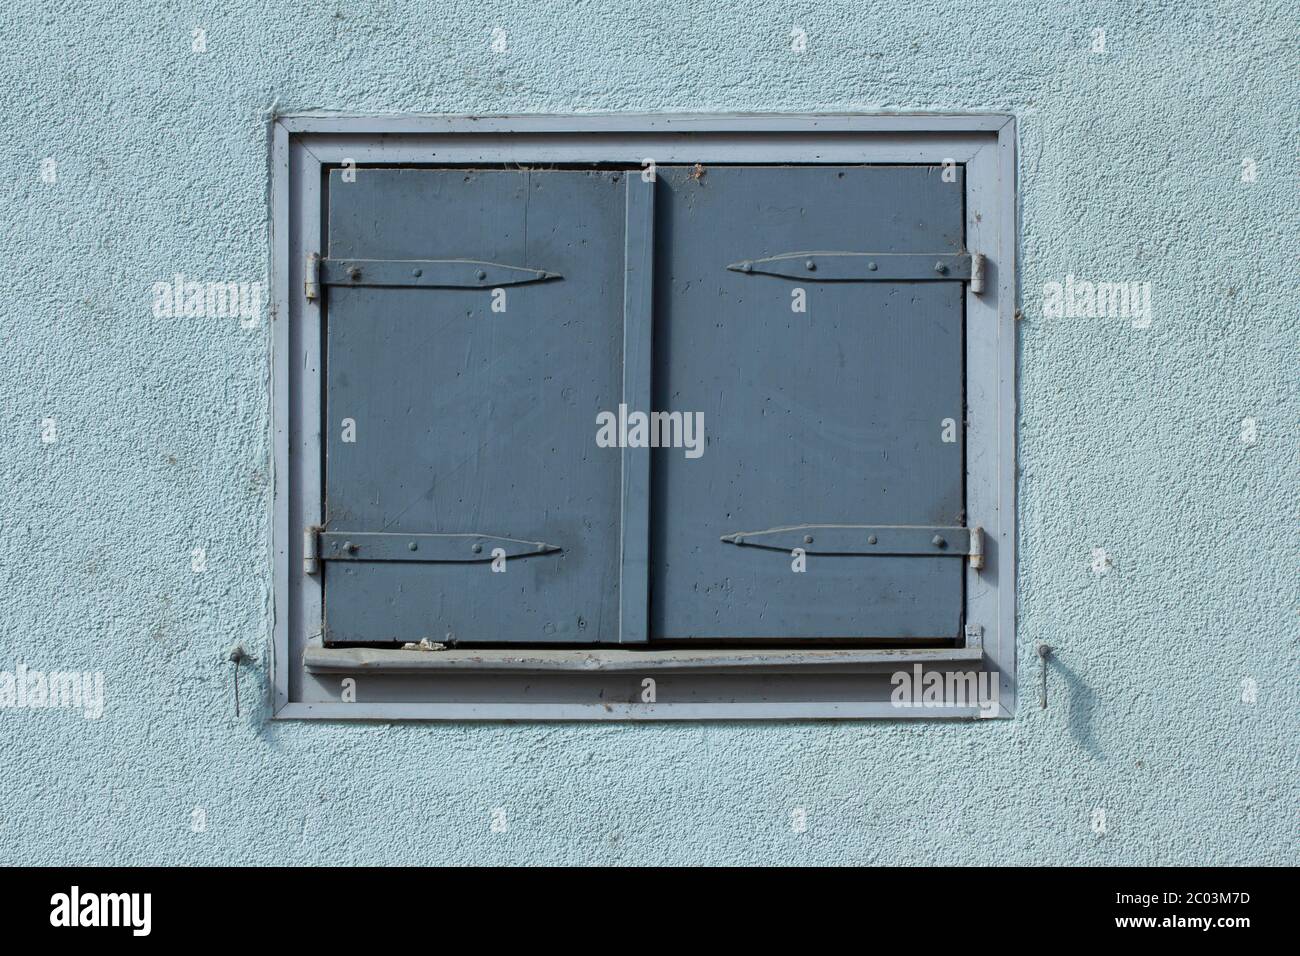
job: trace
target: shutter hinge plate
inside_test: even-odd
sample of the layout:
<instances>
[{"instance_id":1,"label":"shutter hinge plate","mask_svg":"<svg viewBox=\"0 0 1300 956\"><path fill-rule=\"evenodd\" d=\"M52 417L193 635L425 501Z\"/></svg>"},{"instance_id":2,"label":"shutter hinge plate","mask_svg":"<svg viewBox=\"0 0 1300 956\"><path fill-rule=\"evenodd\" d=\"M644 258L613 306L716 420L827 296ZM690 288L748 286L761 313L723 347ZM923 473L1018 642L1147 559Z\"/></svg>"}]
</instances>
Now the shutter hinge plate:
<instances>
[{"instance_id":1,"label":"shutter hinge plate","mask_svg":"<svg viewBox=\"0 0 1300 956\"><path fill-rule=\"evenodd\" d=\"M469 259L408 260L342 259L328 258L321 260L321 282L328 286L448 288L491 288L548 281L562 278L560 273Z\"/></svg>"},{"instance_id":2,"label":"shutter hinge plate","mask_svg":"<svg viewBox=\"0 0 1300 956\"><path fill-rule=\"evenodd\" d=\"M972 279L972 256L965 253L944 253L932 254L908 253L802 252L758 259L746 260L728 265L727 270L748 274L773 276L810 282L929 281L959 281Z\"/></svg>"},{"instance_id":3,"label":"shutter hinge plate","mask_svg":"<svg viewBox=\"0 0 1300 956\"><path fill-rule=\"evenodd\" d=\"M335 531L318 533L319 560L324 561L362 561L449 562L466 563L491 561L498 557L515 558L560 552L562 547L544 542L522 540L499 536L473 533L404 534L383 532L350 532Z\"/></svg>"},{"instance_id":4,"label":"shutter hinge plate","mask_svg":"<svg viewBox=\"0 0 1300 956\"><path fill-rule=\"evenodd\" d=\"M798 525L751 532L739 532L721 536L721 541L728 544L789 552L798 547L808 554L916 556L969 556L971 544L971 529L959 526L931 526Z\"/></svg>"}]
</instances>

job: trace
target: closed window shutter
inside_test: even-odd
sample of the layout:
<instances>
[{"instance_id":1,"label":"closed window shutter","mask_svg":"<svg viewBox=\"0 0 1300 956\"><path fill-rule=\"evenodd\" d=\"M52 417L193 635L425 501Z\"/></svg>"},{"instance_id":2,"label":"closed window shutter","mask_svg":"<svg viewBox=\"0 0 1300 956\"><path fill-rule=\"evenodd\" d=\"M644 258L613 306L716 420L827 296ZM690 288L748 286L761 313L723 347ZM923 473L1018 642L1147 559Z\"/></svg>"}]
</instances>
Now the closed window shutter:
<instances>
[{"instance_id":1,"label":"closed window shutter","mask_svg":"<svg viewBox=\"0 0 1300 956\"><path fill-rule=\"evenodd\" d=\"M618 170L376 169L331 174L325 261L325 529L318 542L324 565L325 640L330 643L575 644L658 641L946 641L961 637L969 537L965 511L965 282L969 277L961 171L923 166L660 166L657 184ZM703 415L705 444L698 458L679 448L597 448L597 414L620 407Z\"/></svg>"},{"instance_id":2,"label":"closed window shutter","mask_svg":"<svg viewBox=\"0 0 1300 956\"><path fill-rule=\"evenodd\" d=\"M594 446L596 412L617 407L623 394L623 335L627 176L609 171L486 169L370 169L345 182L341 170L329 177L328 254L321 267L326 299L325 531L320 540L325 569L325 635L328 642L582 643L618 640L623 465L618 454Z\"/></svg>"},{"instance_id":3,"label":"closed window shutter","mask_svg":"<svg viewBox=\"0 0 1300 956\"><path fill-rule=\"evenodd\" d=\"M655 407L703 411L708 441L705 455L693 460L672 449L654 452L651 558L651 636L656 639L954 639L961 634L968 535L964 528L964 284L971 264L963 249L963 182L947 182L940 167L661 167L657 198ZM794 572L795 547L804 550L807 572Z\"/></svg>"}]
</instances>

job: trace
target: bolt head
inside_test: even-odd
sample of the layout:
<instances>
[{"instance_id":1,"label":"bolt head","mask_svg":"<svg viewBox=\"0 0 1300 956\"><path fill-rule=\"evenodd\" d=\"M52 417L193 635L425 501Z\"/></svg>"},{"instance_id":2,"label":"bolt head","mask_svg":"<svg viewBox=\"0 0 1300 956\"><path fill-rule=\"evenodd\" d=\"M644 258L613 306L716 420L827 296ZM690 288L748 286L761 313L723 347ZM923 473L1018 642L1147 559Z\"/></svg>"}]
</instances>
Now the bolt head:
<instances>
[{"instance_id":1,"label":"bolt head","mask_svg":"<svg viewBox=\"0 0 1300 956\"><path fill-rule=\"evenodd\" d=\"M868 545L875 545L878 540L876 535L870 535L867 540Z\"/></svg>"},{"instance_id":2,"label":"bolt head","mask_svg":"<svg viewBox=\"0 0 1300 956\"><path fill-rule=\"evenodd\" d=\"M418 550L418 545L415 541L408 543L408 550L414 552Z\"/></svg>"},{"instance_id":3,"label":"bolt head","mask_svg":"<svg viewBox=\"0 0 1300 956\"><path fill-rule=\"evenodd\" d=\"M868 271L876 271L878 267L876 262L870 261L867 265Z\"/></svg>"},{"instance_id":4,"label":"bolt head","mask_svg":"<svg viewBox=\"0 0 1300 956\"><path fill-rule=\"evenodd\" d=\"M816 264L814 260L809 259L805 262L805 266L808 271L816 271Z\"/></svg>"},{"instance_id":5,"label":"bolt head","mask_svg":"<svg viewBox=\"0 0 1300 956\"><path fill-rule=\"evenodd\" d=\"M417 268L412 270L412 276L417 278L422 276L422 269Z\"/></svg>"},{"instance_id":6,"label":"bolt head","mask_svg":"<svg viewBox=\"0 0 1300 956\"><path fill-rule=\"evenodd\" d=\"M935 272L940 274L944 274L949 270L946 264L940 261L935 263L934 268Z\"/></svg>"},{"instance_id":7,"label":"bolt head","mask_svg":"<svg viewBox=\"0 0 1300 956\"><path fill-rule=\"evenodd\" d=\"M813 543L814 539L812 535L805 535L803 540L805 544L809 544Z\"/></svg>"},{"instance_id":8,"label":"bolt head","mask_svg":"<svg viewBox=\"0 0 1300 956\"><path fill-rule=\"evenodd\" d=\"M483 548L481 543L474 543L472 546L473 553L481 553Z\"/></svg>"},{"instance_id":9,"label":"bolt head","mask_svg":"<svg viewBox=\"0 0 1300 956\"><path fill-rule=\"evenodd\" d=\"M939 535L935 535L932 540L932 543L937 547L941 548L945 546L946 542L944 538Z\"/></svg>"},{"instance_id":10,"label":"bolt head","mask_svg":"<svg viewBox=\"0 0 1300 956\"><path fill-rule=\"evenodd\" d=\"M486 272L480 269L476 271L476 278L481 281L486 278Z\"/></svg>"},{"instance_id":11,"label":"bolt head","mask_svg":"<svg viewBox=\"0 0 1300 956\"><path fill-rule=\"evenodd\" d=\"M361 276L361 271L358 267L352 266L348 271L349 278L353 281L359 280Z\"/></svg>"}]
</instances>

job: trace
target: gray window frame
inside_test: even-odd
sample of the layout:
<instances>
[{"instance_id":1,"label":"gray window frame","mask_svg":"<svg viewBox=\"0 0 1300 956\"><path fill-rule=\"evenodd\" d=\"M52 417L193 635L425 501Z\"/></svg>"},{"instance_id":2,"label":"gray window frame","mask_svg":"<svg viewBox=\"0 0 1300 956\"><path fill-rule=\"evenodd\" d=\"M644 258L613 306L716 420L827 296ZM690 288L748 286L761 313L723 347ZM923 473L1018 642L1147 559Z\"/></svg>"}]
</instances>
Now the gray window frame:
<instances>
[{"instance_id":1,"label":"gray window frame","mask_svg":"<svg viewBox=\"0 0 1300 956\"><path fill-rule=\"evenodd\" d=\"M1016 708L1015 589L1016 251L1015 119L1007 114L735 114L519 116L358 116L310 113L276 117L270 123L272 228L274 503L272 534L274 605L272 704L276 719L447 720L633 720L1013 717ZM967 498L970 523L984 528L984 569L968 568L966 647L914 648L707 650L610 648L416 651L321 646L322 580L304 572L304 530L321 521L320 300L304 295L308 256L322 251L322 174L344 163L640 163L648 157L658 163L957 163L965 166L967 247L987 261L985 287L978 295L967 286ZM998 674L1001 702L992 716L974 707L900 708L890 704L890 673L916 665L926 670L987 670ZM640 702L645 678L656 680L657 701ZM355 702L343 702L342 685L355 680Z\"/></svg>"}]
</instances>

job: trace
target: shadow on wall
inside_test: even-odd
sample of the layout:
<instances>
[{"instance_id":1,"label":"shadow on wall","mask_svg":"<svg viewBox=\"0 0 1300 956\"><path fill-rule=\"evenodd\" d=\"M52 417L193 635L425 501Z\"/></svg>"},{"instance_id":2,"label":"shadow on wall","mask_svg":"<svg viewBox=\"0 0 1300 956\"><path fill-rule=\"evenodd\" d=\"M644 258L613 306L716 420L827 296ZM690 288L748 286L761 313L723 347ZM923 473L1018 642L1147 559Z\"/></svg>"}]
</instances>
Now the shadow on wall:
<instances>
[{"instance_id":1,"label":"shadow on wall","mask_svg":"<svg viewBox=\"0 0 1300 956\"><path fill-rule=\"evenodd\" d=\"M1082 679L1079 675L1060 658L1059 653L1054 651L1047 660L1049 686L1053 677L1058 675L1065 680L1065 693L1056 699L1064 698L1067 728L1076 742L1095 758L1104 759L1105 754L1096 736L1094 725L1094 716L1099 705L1098 696ZM1053 703L1049 687L1049 706Z\"/></svg>"}]
</instances>

